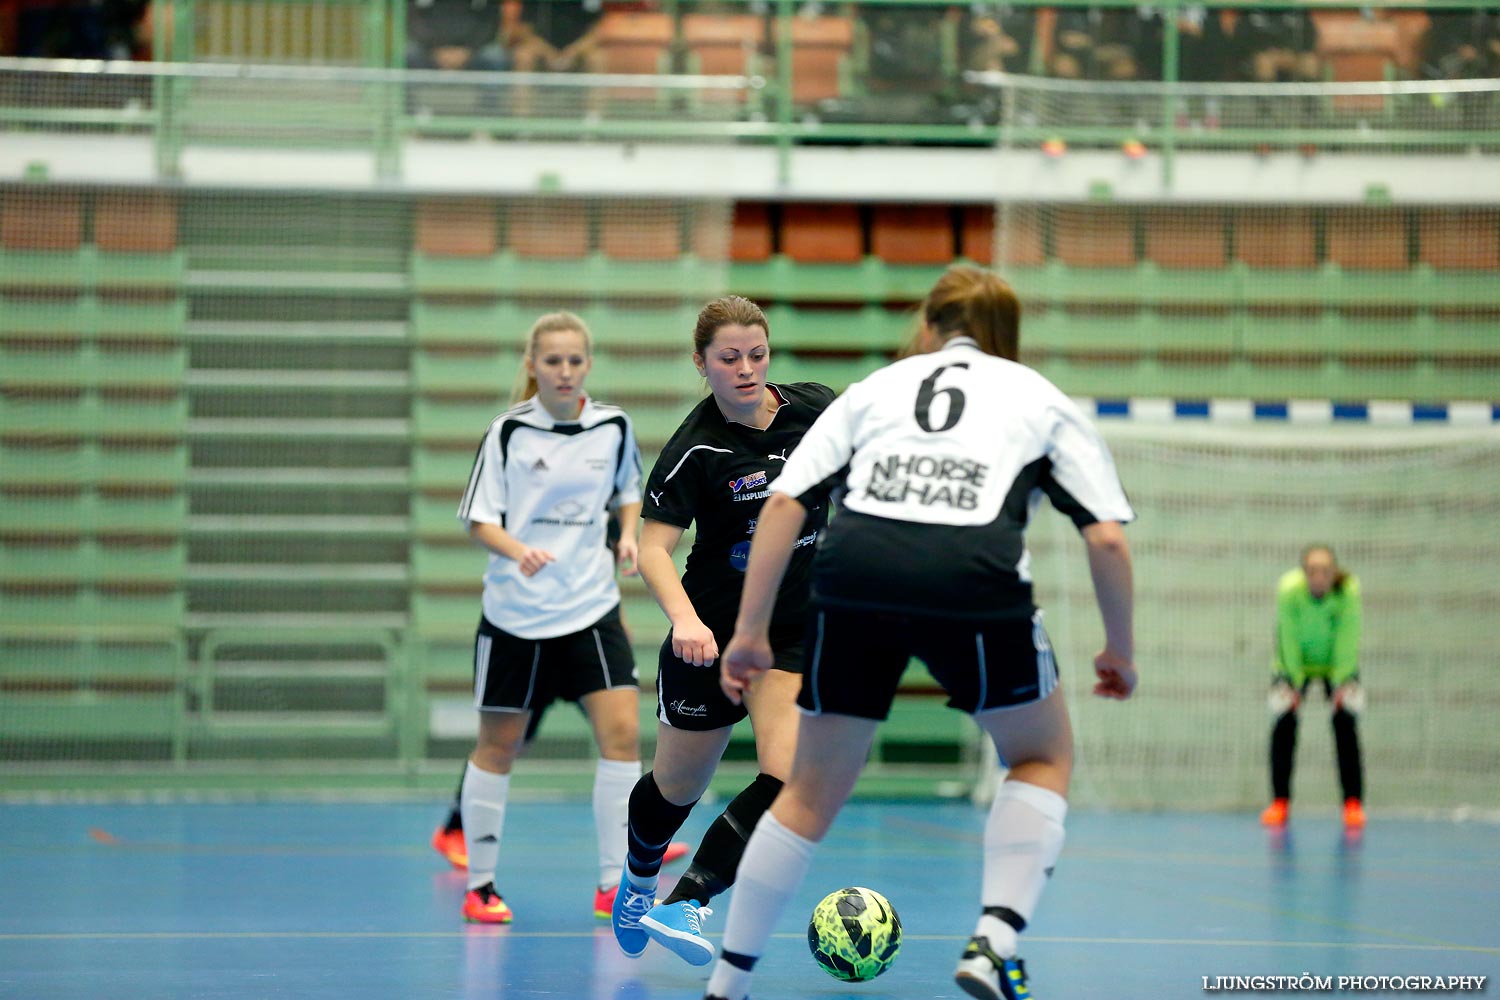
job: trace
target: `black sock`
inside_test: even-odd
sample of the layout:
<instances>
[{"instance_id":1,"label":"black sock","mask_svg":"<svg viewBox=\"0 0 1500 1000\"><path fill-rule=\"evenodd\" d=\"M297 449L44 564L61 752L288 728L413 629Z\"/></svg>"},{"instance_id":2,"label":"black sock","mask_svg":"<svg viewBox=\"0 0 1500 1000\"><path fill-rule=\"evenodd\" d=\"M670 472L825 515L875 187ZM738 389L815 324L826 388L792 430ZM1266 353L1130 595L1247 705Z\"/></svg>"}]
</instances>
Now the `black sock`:
<instances>
[{"instance_id":1,"label":"black sock","mask_svg":"<svg viewBox=\"0 0 1500 1000\"><path fill-rule=\"evenodd\" d=\"M1342 789L1345 798L1362 799L1362 763L1355 716L1341 708L1332 713L1332 723L1335 736L1336 751Z\"/></svg>"},{"instance_id":2,"label":"black sock","mask_svg":"<svg viewBox=\"0 0 1500 1000\"><path fill-rule=\"evenodd\" d=\"M450 812L444 827L444 832L462 831L461 800L463 779L467 769L467 760L460 773L459 782L454 794L450 808Z\"/></svg>"},{"instance_id":3,"label":"black sock","mask_svg":"<svg viewBox=\"0 0 1500 1000\"><path fill-rule=\"evenodd\" d=\"M732 800L707 831L691 864L665 902L677 902L691 899L701 907L734 883L741 858L750 835L759 819L768 809L783 785L782 780L761 772L755 779Z\"/></svg>"},{"instance_id":4,"label":"black sock","mask_svg":"<svg viewBox=\"0 0 1500 1000\"><path fill-rule=\"evenodd\" d=\"M655 877L659 871L664 853L674 835L686 820L696 802L680 805L673 804L663 797L651 771L639 779L631 793L628 810L628 844L627 865L632 873L643 878Z\"/></svg>"},{"instance_id":5,"label":"black sock","mask_svg":"<svg viewBox=\"0 0 1500 1000\"><path fill-rule=\"evenodd\" d=\"M983 913L988 916L992 916L1011 926L1018 934L1023 932L1028 922L1011 908L999 906L988 906L983 908Z\"/></svg>"},{"instance_id":6,"label":"black sock","mask_svg":"<svg viewBox=\"0 0 1500 1000\"><path fill-rule=\"evenodd\" d=\"M1291 795L1291 783L1295 752L1298 720L1295 710L1291 710L1279 717L1273 730L1270 755L1273 797L1279 799L1289 799Z\"/></svg>"}]
</instances>

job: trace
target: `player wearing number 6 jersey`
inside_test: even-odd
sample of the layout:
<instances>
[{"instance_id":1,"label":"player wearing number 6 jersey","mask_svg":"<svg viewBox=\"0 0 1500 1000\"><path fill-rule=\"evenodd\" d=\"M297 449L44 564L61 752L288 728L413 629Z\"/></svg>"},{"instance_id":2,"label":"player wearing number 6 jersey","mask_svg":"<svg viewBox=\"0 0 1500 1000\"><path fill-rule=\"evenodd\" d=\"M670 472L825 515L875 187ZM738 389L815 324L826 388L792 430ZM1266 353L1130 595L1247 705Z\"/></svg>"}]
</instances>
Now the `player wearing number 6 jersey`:
<instances>
[{"instance_id":1,"label":"player wearing number 6 jersey","mask_svg":"<svg viewBox=\"0 0 1500 1000\"><path fill-rule=\"evenodd\" d=\"M1016 362L1020 305L1011 289L990 272L958 266L939 279L923 305L923 353L897 362L853 386L818 418L772 487L750 551L739 617L722 665L721 683L732 700L773 662L767 626L776 588L806 516L805 501L831 475L842 474L845 492L816 555L798 740L791 776L748 843L708 996L739 1000L747 995L751 968L861 771L879 721L887 716L902 672L913 655L923 660L948 693L950 706L973 715L1010 769L986 823L981 917L957 967L957 983L970 994L991 1000L1029 997L1016 943L1060 854L1072 757L1071 730L1053 654L1034 602L1023 530L1042 495L1074 521L1084 536L1107 640L1095 660L1096 694L1123 700L1134 689L1131 564L1121 525L1134 518L1103 440L1070 400L1042 376Z\"/></svg>"}]
</instances>

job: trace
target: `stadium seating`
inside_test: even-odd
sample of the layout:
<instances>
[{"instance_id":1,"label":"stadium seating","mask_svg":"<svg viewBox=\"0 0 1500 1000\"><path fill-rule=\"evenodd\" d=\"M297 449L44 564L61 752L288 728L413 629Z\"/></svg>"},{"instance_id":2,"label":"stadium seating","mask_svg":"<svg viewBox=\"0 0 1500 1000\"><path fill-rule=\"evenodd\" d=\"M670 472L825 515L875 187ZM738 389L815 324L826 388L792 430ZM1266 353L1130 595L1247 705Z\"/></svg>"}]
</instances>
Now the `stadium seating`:
<instances>
[{"instance_id":1,"label":"stadium seating","mask_svg":"<svg viewBox=\"0 0 1500 1000\"><path fill-rule=\"evenodd\" d=\"M855 24L852 18L839 15L799 15L791 21L792 99L795 105L809 105L847 93L852 69L851 60L855 39Z\"/></svg>"},{"instance_id":2,"label":"stadium seating","mask_svg":"<svg viewBox=\"0 0 1500 1000\"><path fill-rule=\"evenodd\" d=\"M914 328L913 307L952 259L995 260L1024 300L1023 357L1072 394L1103 397L1492 399L1500 361L1493 287L1500 264L1500 215L1435 208L1053 205L987 206L780 203L609 205L589 199L420 197L344 228L335 215L265 220L251 197L95 192L44 200L0 194L0 640L9 649L39 627L104 648L124 679L108 687L109 703L125 706L118 735L186 756L228 754L261 738L311 739L320 724L351 748L415 745L427 696L463 690L484 558L453 517L481 433L508 401L527 329L543 310L574 309L595 332L594 395L628 407L649 463L703 391L688 358L696 313L705 298L733 289L765 304L779 380L819 380L840 389L885 363ZM218 658L204 687L202 642L226 643L244 626L293 634L351 625L406 642L396 653L345 656L307 647L273 669L251 652ZM953 750L965 736L915 678L879 759ZM81 677L41 713L34 733L75 734L96 723L93 681ZM294 704L314 690L358 710L341 722L305 712L259 727L268 698ZM625 599L643 666L663 633L655 603L633 582ZM134 628L189 642L135 677ZM191 198L234 222L180 237ZM212 727L194 722L205 694L214 702ZM558 732L582 734L571 715Z\"/></svg>"}]
</instances>

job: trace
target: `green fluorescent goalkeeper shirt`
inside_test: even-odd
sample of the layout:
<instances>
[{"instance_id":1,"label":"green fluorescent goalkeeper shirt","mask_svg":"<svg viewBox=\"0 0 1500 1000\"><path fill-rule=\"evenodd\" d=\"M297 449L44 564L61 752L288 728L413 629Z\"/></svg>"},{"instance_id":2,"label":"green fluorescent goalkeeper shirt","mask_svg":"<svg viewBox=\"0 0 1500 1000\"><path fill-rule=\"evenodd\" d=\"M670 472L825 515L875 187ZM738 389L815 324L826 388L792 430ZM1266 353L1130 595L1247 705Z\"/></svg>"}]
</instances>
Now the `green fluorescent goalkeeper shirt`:
<instances>
[{"instance_id":1,"label":"green fluorescent goalkeeper shirt","mask_svg":"<svg viewBox=\"0 0 1500 1000\"><path fill-rule=\"evenodd\" d=\"M1310 593L1304 572L1300 568L1285 573L1278 583L1274 671L1298 688L1309 678L1328 678L1335 686L1356 676L1361 617L1361 598L1358 579L1350 575L1340 588L1333 589L1321 599L1315 599Z\"/></svg>"}]
</instances>

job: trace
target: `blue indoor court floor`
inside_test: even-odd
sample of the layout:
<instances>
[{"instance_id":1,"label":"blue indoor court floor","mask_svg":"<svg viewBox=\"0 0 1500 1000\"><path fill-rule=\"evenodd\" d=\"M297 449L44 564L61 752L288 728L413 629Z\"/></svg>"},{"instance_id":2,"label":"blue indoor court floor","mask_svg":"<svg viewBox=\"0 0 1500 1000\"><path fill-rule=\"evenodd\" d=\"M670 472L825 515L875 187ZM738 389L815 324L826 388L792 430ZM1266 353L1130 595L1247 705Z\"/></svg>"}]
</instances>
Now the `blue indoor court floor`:
<instances>
[{"instance_id":1,"label":"blue indoor court floor","mask_svg":"<svg viewBox=\"0 0 1500 1000\"><path fill-rule=\"evenodd\" d=\"M464 882L426 844L446 805L436 801L119 804L0 804L0 997L30 1000L126 1000L130 998L270 998L586 1000L697 1000L706 976L655 947L636 962L619 955L606 925L592 918L593 826L588 803L516 802L509 809L498 882L517 918L505 929L464 925L458 913ZM1036 998L1204 997L1202 977L1254 975L1387 976L1500 975L1500 830L1495 825L1382 818L1377 809L1360 839L1347 839L1329 809L1317 815L1310 805L1285 837L1270 837L1251 815L1074 813L1062 862L1023 945ZM951 980L952 966L977 914L983 813L967 803L856 802L836 825L758 970L756 999L855 997L918 999L962 996ZM902 917L907 937L888 974L862 987L840 984L816 969L806 949L804 923L817 897L850 883L884 891ZM704 804L684 832L696 839L716 811ZM723 927L723 910L707 920L711 937Z\"/></svg>"}]
</instances>

